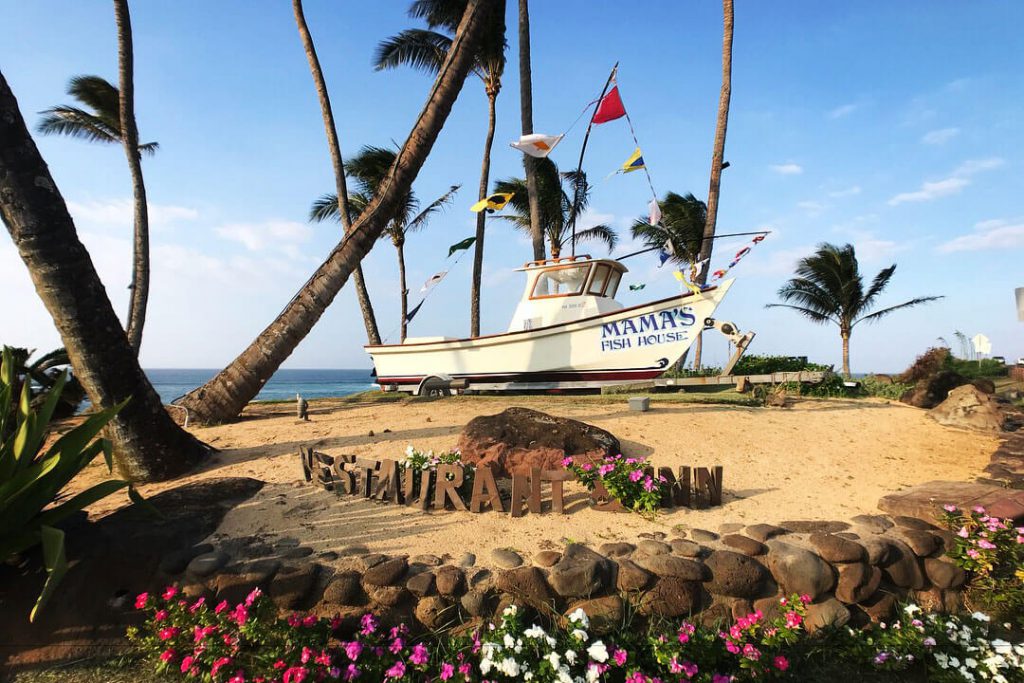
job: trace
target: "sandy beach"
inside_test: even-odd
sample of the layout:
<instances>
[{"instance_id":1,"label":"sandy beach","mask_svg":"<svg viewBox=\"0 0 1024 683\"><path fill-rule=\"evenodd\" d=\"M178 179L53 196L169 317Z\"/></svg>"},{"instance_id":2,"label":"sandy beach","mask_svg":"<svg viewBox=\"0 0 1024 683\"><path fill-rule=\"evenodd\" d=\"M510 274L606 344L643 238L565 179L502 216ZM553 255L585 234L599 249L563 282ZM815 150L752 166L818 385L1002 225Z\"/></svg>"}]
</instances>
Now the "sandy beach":
<instances>
[{"instance_id":1,"label":"sandy beach","mask_svg":"<svg viewBox=\"0 0 1024 683\"><path fill-rule=\"evenodd\" d=\"M692 528L719 530L722 525L809 519L845 519L856 514L877 512L876 503L883 494L933 479L973 480L997 445L997 438L939 426L921 410L882 401L799 401L788 410L654 401L650 413L628 412L624 399L614 401L569 397L455 398L432 402L416 400L359 403L315 402L309 423L296 420L290 404L253 405L237 423L192 430L221 451L198 473L171 483L142 488L144 494L205 477L246 476L268 482L260 494L228 513L216 536L218 540L255 538L268 543L293 538L319 552L334 551L343 555L362 552L455 554L466 550L484 556L493 548L509 548L529 554L570 540L594 544L653 531L672 532ZM609 514L588 509L583 487L567 486L566 515L543 514L514 519L502 513L427 512L340 496L303 483L297 451L301 444L331 454L349 453L376 458L398 458L409 443L421 449L445 450L454 447L463 426L476 415L496 413L515 404L599 425L620 438L625 455L649 457L655 465L724 466L724 505L706 510L676 509L649 520L634 514ZM98 504L91 512L99 516L119 503L116 495Z\"/></svg>"}]
</instances>

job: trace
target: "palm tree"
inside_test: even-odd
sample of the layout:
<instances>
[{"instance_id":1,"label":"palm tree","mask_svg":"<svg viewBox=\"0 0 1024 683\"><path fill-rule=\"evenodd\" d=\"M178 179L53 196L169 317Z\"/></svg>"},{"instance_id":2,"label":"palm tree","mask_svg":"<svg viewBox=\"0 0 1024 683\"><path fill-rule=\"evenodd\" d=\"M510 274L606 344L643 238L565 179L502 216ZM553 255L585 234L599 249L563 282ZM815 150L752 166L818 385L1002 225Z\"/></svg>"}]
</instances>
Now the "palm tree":
<instances>
[{"instance_id":1,"label":"palm tree","mask_svg":"<svg viewBox=\"0 0 1024 683\"><path fill-rule=\"evenodd\" d=\"M646 217L637 219L631 227L632 236L651 248L662 248L669 242L672 246L670 260L679 263L692 263L698 260L706 218L707 208L704 202L698 199L690 192L683 196L669 191L659 203L662 213L662 219L659 225L651 225Z\"/></svg>"},{"instance_id":2,"label":"palm tree","mask_svg":"<svg viewBox=\"0 0 1024 683\"><path fill-rule=\"evenodd\" d=\"M62 373L70 368L70 360L65 348L58 348L33 360L34 349L4 346L2 350L10 355L14 371L13 396L21 396L23 383L28 382L30 387L30 403L33 408L38 408L43 404ZM85 391L78 379L69 373L52 416L56 418L64 418L74 415L85 398Z\"/></svg>"},{"instance_id":3,"label":"palm tree","mask_svg":"<svg viewBox=\"0 0 1024 683\"><path fill-rule=\"evenodd\" d=\"M399 274L401 323L400 328L400 341L405 342L407 329L408 295L404 249L407 234L423 229L433 214L449 205L460 186L454 184L449 190L421 210L419 201L411 189L400 201L398 210L383 231L381 238L389 238L397 251ZM355 179L361 190L350 197L350 210L357 215L369 204L379 191L396 156L395 151L380 147L366 146L344 166L346 173ZM338 203L336 195L326 194L315 201L310 211L310 219L317 222L329 219L338 220Z\"/></svg>"},{"instance_id":4,"label":"palm tree","mask_svg":"<svg viewBox=\"0 0 1024 683\"><path fill-rule=\"evenodd\" d=\"M98 75L82 75L71 78L67 87L67 94L78 101L79 105L58 105L40 112L42 117L37 125L38 133L64 135L93 142L125 144L121 123L120 94L119 89ZM145 198L145 191L140 166L137 175L134 169L141 154L154 154L160 145L156 142L138 143L136 133L135 164L131 164L134 202L134 238L133 269L127 325L136 353L140 344L148 295L149 281L148 210L144 208L140 217L138 206L139 193Z\"/></svg>"},{"instance_id":5,"label":"palm tree","mask_svg":"<svg viewBox=\"0 0 1024 683\"><path fill-rule=\"evenodd\" d=\"M23 120L16 101L4 77L0 73L0 218L7 228L43 302L53 318L71 362L94 407L108 408L131 399L110 423L106 434L113 442L117 464L125 478L135 481L155 481L170 478L189 470L208 453L208 448L172 421L138 363L137 357L120 325L88 253L80 241L64 201Z\"/></svg>"},{"instance_id":6,"label":"palm tree","mask_svg":"<svg viewBox=\"0 0 1024 683\"><path fill-rule=\"evenodd\" d=\"M326 259L277 316L231 363L207 383L180 399L178 403L190 410L198 422L222 422L236 417L311 330L380 235L398 208L402 197L414 182L443 126L470 70L484 24L484 17L498 0L469 0L452 45L415 123L397 155L380 192L353 223L351 231L335 247Z\"/></svg>"},{"instance_id":7,"label":"palm tree","mask_svg":"<svg viewBox=\"0 0 1024 683\"><path fill-rule=\"evenodd\" d=\"M711 168L707 208L707 217L698 260L710 259L712 252L718 212L720 185L724 159L724 151L731 95L732 51L734 22L733 0L723 0L723 28L722 81ZM699 369L701 365L702 335L698 332L694 355L695 368ZM698 278L698 284L705 284L709 268L705 268Z\"/></svg>"},{"instance_id":8,"label":"palm tree","mask_svg":"<svg viewBox=\"0 0 1024 683\"><path fill-rule=\"evenodd\" d=\"M529 0L519 0L519 20L518 24L520 83L521 127L523 135L533 134L532 76L529 10ZM532 155L522 154L530 209L530 232L534 260L543 260L545 256L544 234L540 224L540 207L537 195L536 171Z\"/></svg>"},{"instance_id":9,"label":"palm tree","mask_svg":"<svg viewBox=\"0 0 1024 683\"><path fill-rule=\"evenodd\" d=\"M304 14L301 0L293 0L293 11L300 36L308 61L321 107L336 184L336 198L344 234L348 234L351 229L351 219L348 207L348 196L339 141L331 104L324 76ZM354 287L366 330L369 344L380 344L381 340L360 264L355 269L352 276Z\"/></svg>"},{"instance_id":10,"label":"palm tree","mask_svg":"<svg viewBox=\"0 0 1024 683\"><path fill-rule=\"evenodd\" d=\"M409 11L410 17L424 19L429 29L408 29L380 43L374 58L375 68L379 70L396 68L405 65L432 73L437 73L451 45L451 37L466 7L466 0L414 0ZM472 70L482 81L488 101L488 126L481 169L478 199L486 198L489 182L490 158L496 123L496 99L500 90L505 61L505 0L495 0L489 8L483 34L476 53ZM486 217L485 212L478 212L477 217L473 272L471 290L471 337L479 336L480 287L481 283Z\"/></svg>"},{"instance_id":11,"label":"palm tree","mask_svg":"<svg viewBox=\"0 0 1024 683\"><path fill-rule=\"evenodd\" d=\"M877 298L889 283L896 269L895 264L880 271L875 277L866 292L853 245L841 246L823 242L815 253L800 260L797 265L794 277L779 289L778 296L787 303L766 305L770 307L783 307L795 310L817 324L833 323L839 326L842 344L843 374L850 377L849 342L853 328L862 321L875 322L897 310L913 307L942 298L938 296L919 297L903 303L872 312L877 304Z\"/></svg>"},{"instance_id":12,"label":"palm tree","mask_svg":"<svg viewBox=\"0 0 1024 683\"><path fill-rule=\"evenodd\" d=\"M549 243L551 258L556 259L560 257L562 249L571 243L574 226L589 204L589 196L592 188L587 182L586 173L574 171L560 173L552 160L546 158L536 160L537 192L541 228ZM516 228L530 234L531 229L530 208L526 180L522 178L511 178L496 182L494 193L513 193L508 205L511 212L496 217L512 223ZM601 224L590 228L576 231L575 238L577 242L594 240L604 243L611 252L617 243L617 236L614 230L608 226Z\"/></svg>"}]
</instances>

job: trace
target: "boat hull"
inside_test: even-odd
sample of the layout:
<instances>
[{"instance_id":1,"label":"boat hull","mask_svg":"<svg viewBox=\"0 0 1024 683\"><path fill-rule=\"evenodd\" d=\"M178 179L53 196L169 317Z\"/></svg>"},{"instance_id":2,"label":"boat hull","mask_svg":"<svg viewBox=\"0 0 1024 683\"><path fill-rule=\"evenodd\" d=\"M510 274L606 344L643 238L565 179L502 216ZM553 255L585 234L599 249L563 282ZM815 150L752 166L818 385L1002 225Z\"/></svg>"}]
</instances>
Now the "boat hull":
<instances>
[{"instance_id":1,"label":"boat hull","mask_svg":"<svg viewBox=\"0 0 1024 683\"><path fill-rule=\"evenodd\" d=\"M372 357L380 386L386 390L415 391L424 379L434 377L450 380L463 380L469 389L539 389L592 387L648 380L660 375L689 348L732 284L732 280L698 294L690 293L579 320L541 328L473 338L392 345L373 345L364 347Z\"/></svg>"}]
</instances>

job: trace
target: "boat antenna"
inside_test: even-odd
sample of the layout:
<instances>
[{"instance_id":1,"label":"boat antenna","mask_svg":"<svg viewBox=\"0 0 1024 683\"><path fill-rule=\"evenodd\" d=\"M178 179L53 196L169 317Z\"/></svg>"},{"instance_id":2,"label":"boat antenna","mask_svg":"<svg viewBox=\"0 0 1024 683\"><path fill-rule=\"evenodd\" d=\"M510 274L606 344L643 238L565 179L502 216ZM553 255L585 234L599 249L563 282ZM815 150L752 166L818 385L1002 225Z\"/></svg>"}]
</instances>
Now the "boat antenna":
<instances>
[{"instance_id":1,"label":"boat antenna","mask_svg":"<svg viewBox=\"0 0 1024 683\"><path fill-rule=\"evenodd\" d=\"M571 214L572 226L571 251L571 256L575 258L576 234L576 217L575 210L579 200L578 194L580 190L579 180L582 176L582 166L585 152L593 123L593 116L591 116L583 141L579 158L576 177L577 181L574 191L572 215ZM608 78L600 94L596 101L600 107L600 103L604 98L610 85L615 79L619 63L617 61L612 69Z\"/></svg>"},{"instance_id":2,"label":"boat antenna","mask_svg":"<svg viewBox=\"0 0 1024 683\"><path fill-rule=\"evenodd\" d=\"M740 236L763 235L771 234L772 231L769 230L765 231L759 231L735 233L721 234L703 238L703 240L710 240L723 238ZM617 261L621 261L628 258L647 253L664 249L660 245L654 247L650 247L624 255L615 259Z\"/></svg>"}]
</instances>

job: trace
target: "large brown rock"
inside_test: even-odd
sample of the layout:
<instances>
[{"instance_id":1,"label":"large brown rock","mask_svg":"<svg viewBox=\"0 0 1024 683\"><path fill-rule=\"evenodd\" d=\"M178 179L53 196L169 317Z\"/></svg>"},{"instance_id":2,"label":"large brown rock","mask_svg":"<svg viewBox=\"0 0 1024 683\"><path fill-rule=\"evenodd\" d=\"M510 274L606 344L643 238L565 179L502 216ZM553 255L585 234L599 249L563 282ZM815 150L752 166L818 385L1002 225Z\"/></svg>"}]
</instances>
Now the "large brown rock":
<instances>
[{"instance_id":1,"label":"large brown rock","mask_svg":"<svg viewBox=\"0 0 1024 683\"><path fill-rule=\"evenodd\" d=\"M551 592L544 575L539 568L529 566L525 566L514 569L499 572L495 580L495 587L500 591L522 600L533 606L546 606L551 598Z\"/></svg>"},{"instance_id":2,"label":"large brown rock","mask_svg":"<svg viewBox=\"0 0 1024 683\"><path fill-rule=\"evenodd\" d=\"M972 385L964 385L949 391L947 398L929 411L929 416L941 424L961 428L992 432L1002 432L1005 418L993 396Z\"/></svg>"},{"instance_id":3,"label":"large brown rock","mask_svg":"<svg viewBox=\"0 0 1024 683\"><path fill-rule=\"evenodd\" d=\"M832 589L835 584L834 570L820 557L814 553L793 545L774 540L769 542L768 565L772 574L786 595L792 593L809 595L812 600Z\"/></svg>"},{"instance_id":4,"label":"large brown rock","mask_svg":"<svg viewBox=\"0 0 1024 683\"><path fill-rule=\"evenodd\" d=\"M621 597L614 595L587 600L573 604L566 611L566 617L577 609L582 609L590 621L590 630L596 635L606 635L622 625L625 612L625 604Z\"/></svg>"},{"instance_id":5,"label":"large brown rock","mask_svg":"<svg viewBox=\"0 0 1024 683\"><path fill-rule=\"evenodd\" d=\"M910 389L900 397L900 401L915 407L930 409L935 407L944 401L952 390L969 383L968 379L953 371L945 370L940 371L920 380Z\"/></svg>"},{"instance_id":6,"label":"large brown rock","mask_svg":"<svg viewBox=\"0 0 1024 683\"><path fill-rule=\"evenodd\" d=\"M759 562L745 555L731 551L719 550L714 552L704 561L711 574L711 579L706 586L711 593L719 595L742 598L754 598L760 595L768 577L768 572Z\"/></svg>"},{"instance_id":7,"label":"large brown rock","mask_svg":"<svg viewBox=\"0 0 1024 683\"><path fill-rule=\"evenodd\" d=\"M496 415L479 416L470 421L462 431L458 444L463 461L480 466L492 466L496 476L507 477L514 473L529 474L531 468L561 469L564 457L571 456L578 461L598 461L606 455L617 455L622 451L618 439L605 430L579 421L553 416L526 408L512 407Z\"/></svg>"},{"instance_id":8,"label":"large brown rock","mask_svg":"<svg viewBox=\"0 0 1024 683\"><path fill-rule=\"evenodd\" d=\"M647 616L674 617L686 616L699 610L700 602L700 583L684 580L672 577L663 577L658 580L651 590L641 596L639 608L640 613Z\"/></svg>"}]
</instances>

